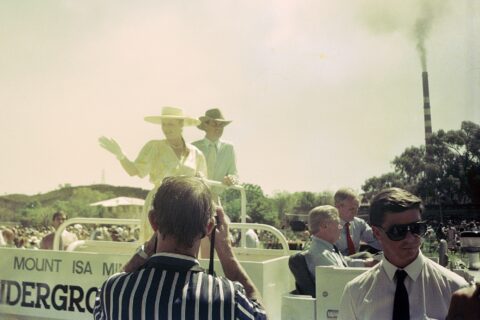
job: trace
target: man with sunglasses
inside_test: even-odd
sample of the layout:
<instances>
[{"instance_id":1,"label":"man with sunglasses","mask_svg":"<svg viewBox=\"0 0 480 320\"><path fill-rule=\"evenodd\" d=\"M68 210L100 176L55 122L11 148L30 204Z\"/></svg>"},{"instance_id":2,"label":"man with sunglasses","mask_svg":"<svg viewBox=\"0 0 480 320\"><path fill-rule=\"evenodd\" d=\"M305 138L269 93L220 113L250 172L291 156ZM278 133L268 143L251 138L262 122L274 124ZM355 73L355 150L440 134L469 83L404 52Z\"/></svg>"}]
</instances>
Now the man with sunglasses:
<instances>
[{"instance_id":1,"label":"man with sunglasses","mask_svg":"<svg viewBox=\"0 0 480 320\"><path fill-rule=\"evenodd\" d=\"M425 257L420 250L421 238L426 231L426 226L421 218L422 204L420 199L407 191L399 188L390 188L382 191L373 198L370 207L370 221L375 236L382 245L384 256L381 262L376 266L349 282L344 289L338 319L391 319L395 320L422 319L432 318L437 319L444 319L447 314L451 297L454 291L468 285L465 279Z\"/></svg>"}]
</instances>

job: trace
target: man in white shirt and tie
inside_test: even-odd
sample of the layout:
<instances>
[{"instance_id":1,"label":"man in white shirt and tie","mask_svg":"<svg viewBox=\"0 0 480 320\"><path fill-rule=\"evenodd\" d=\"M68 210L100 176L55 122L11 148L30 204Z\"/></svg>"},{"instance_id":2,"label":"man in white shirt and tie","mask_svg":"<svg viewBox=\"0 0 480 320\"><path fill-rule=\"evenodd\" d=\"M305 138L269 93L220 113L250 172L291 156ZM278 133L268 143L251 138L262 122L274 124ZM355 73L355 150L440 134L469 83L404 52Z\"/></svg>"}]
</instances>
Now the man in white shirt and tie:
<instances>
[{"instance_id":1,"label":"man in white shirt and tie","mask_svg":"<svg viewBox=\"0 0 480 320\"><path fill-rule=\"evenodd\" d=\"M371 228L366 221L358 217L357 216L359 205L358 197L355 191L349 188L341 188L335 193L334 197L335 207L338 209L342 226L340 237L335 243L344 256L351 256L355 258L366 258L371 256L367 252L359 253L360 245L361 240L364 243L377 250L381 250L381 246L375 238Z\"/></svg>"},{"instance_id":2,"label":"man in white shirt and tie","mask_svg":"<svg viewBox=\"0 0 480 320\"><path fill-rule=\"evenodd\" d=\"M201 130L205 131L205 138L194 142L192 144L201 150L205 156L207 163L207 169L208 179L221 182L228 186L238 183L238 175L236 165L236 159L233 145L221 139L225 127L232 122L224 119L222 112L217 107L206 111L205 116L200 117L201 124L197 127Z\"/></svg>"},{"instance_id":3,"label":"man in white shirt and tie","mask_svg":"<svg viewBox=\"0 0 480 320\"><path fill-rule=\"evenodd\" d=\"M380 242L383 248L384 257L379 264L347 283L342 296L338 319L347 320L360 319L364 320L375 319L409 320L418 319L445 319L453 292L468 285L467 281L458 275L423 256L420 248L422 241L421 237L425 234L427 227L421 218L422 204L420 199L407 191L399 188L390 188L382 191L373 198L370 207L370 222L375 236Z\"/></svg>"},{"instance_id":4,"label":"man in white shirt and tie","mask_svg":"<svg viewBox=\"0 0 480 320\"><path fill-rule=\"evenodd\" d=\"M310 233L312 234L310 247L305 254L305 258L308 269L314 280L315 278L315 270L316 266L358 267L370 267L378 262L372 259L365 260L357 259L352 259L348 257L344 257L338 250L334 243L338 240L342 227L337 209L329 205L324 205L313 208L309 213L308 222Z\"/></svg>"}]
</instances>

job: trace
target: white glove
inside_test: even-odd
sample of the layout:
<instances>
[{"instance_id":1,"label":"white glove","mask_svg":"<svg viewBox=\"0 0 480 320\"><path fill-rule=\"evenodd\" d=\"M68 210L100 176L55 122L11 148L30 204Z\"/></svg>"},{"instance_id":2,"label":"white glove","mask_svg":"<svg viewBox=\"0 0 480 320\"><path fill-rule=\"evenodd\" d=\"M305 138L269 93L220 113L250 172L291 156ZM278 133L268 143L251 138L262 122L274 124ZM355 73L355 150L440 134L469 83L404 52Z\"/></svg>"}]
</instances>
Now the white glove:
<instances>
[{"instance_id":1,"label":"white glove","mask_svg":"<svg viewBox=\"0 0 480 320\"><path fill-rule=\"evenodd\" d=\"M233 185L238 184L238 179L233 175L226 175L223 180L223 184L229 186Z\"/></svg>"},{"instance_id":2,"label":"white glove","mask_svg":"<svg viewBox=\"0 0 480 320\"><path fill-rule=\"evenodd\" d=\"M118 160L122 160L126 157L123 154L119 145L114 139L110 139L104 136L103 136L99 138L99 142L101 147L112 153L116 156Z\"/></svg>"}]
</instances>

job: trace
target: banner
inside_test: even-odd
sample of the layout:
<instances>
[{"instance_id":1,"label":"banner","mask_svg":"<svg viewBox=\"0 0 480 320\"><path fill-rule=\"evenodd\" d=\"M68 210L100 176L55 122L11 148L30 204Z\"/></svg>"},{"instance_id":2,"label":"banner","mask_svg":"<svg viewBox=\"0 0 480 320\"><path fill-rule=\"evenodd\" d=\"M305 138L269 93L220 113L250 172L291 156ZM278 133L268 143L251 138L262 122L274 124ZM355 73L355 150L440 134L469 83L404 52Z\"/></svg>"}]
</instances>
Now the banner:
<instances>
[{"instance_id":1,"label":"banner","mask_svg":"<svg viewBox=\"0 0 480 320\"><path fill-rule=\"evenodd\" d=\"M72 252L44 250L34 250L10 248L0 248L0 319L2 314L6 314L49 319L91 319L97 290L109 276L121 271L122 266L132 256L128 254L115 254Z\"/></svg>"}]
</instances>

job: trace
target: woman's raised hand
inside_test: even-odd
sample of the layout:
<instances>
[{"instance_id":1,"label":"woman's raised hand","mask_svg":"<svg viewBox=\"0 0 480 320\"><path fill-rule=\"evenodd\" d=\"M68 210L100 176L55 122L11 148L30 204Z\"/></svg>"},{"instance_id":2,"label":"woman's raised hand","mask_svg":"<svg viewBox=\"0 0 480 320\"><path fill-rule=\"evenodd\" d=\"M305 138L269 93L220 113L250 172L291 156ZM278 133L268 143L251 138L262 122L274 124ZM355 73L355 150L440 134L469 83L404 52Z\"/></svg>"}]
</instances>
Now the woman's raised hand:
<instances>
[{"instance_id":1,"label":"woman's raised hand","mask_svg":"<svg viewBox=\"0 0 480 320\"><path fill-rule=\"evenodd\" d=\"M103 136L101 137L100 137L98 141L99 141L101 147L114 154L117 158L117 159L121 160L126 157L124 156L118 143L113 139Z\"/></svg>"}]
</instances>

